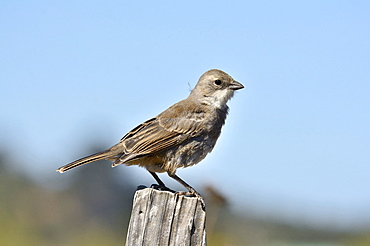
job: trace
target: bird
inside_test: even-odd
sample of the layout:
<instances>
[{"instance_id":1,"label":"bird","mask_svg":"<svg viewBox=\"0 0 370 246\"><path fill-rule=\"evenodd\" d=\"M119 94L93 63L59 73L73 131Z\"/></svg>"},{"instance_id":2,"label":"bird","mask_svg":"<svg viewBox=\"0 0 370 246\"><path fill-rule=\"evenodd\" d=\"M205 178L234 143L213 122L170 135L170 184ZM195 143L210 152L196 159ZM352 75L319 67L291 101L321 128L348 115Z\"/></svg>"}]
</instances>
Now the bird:
<instances>
[{"instance_id":1,"label":"bird","mask_svg":"<svg viewBox=\"0 0 370 246\"><path fill-rule=\"evenodd\" d=\"M242 84L223 71L216 69L211 69L203 74L199 79L196 85L191 91L187 98L174 104L157 116L148 120L129 131L119 142L108 149L79 159L61 167L55 171L63 173L73 168L93 162L105 159L113 162L112 167L123 164L128 165L137 165L146 168L156 181L158 183L157 187L163 190L173 191L166 186L156 173L167 173L172 178L184 186L189 191L177 193L194 196L200 199L203 207L205 206L204 200L196 190L182 179L176 175L176 170L181 167L185 168L196 164L205 158L207 154L212 151L220 135L222 126L224 125L229 109L227 103L233 96L235 91L244 88Z\"/></svg>"}]
</instances>

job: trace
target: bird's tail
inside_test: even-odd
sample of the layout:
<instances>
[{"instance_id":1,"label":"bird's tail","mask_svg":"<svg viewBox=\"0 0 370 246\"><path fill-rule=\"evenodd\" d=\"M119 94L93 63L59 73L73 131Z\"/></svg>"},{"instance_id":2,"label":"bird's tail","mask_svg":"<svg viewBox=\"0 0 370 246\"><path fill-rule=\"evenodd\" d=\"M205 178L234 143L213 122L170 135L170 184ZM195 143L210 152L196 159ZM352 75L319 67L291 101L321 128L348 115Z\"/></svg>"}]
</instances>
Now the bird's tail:
<instances>
[{"instance_id":1,"label":"bird's tail","mask_svg":"<svg viewBox=\"0 0 370 246\"><path fill-rule=\"evenodd\" d=\"M76 167L93 162L114 157L120 154L120 152L111 148L107 150L93 154L77 160L61 167L56 170L57 172L64 173L64 172Z\"/></svg>"}]
</instances>

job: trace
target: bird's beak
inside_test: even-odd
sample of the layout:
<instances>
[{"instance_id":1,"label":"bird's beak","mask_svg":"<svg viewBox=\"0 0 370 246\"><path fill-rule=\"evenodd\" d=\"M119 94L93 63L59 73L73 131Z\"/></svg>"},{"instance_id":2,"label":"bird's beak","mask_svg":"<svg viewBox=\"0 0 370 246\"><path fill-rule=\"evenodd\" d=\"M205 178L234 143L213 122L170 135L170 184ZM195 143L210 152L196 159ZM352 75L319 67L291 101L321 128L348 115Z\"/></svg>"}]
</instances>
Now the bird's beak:
<instances>
[{"instance_id":1,"label":"bird's beak","mask_svg":"<svg viewBox=\"0 0 370 246\"><path fill-rule=\"evenodd\" d=\"M229 88L233 90L238 90L244 88L244 87L240 82L234 81L230 84Z\"/></svg>"}]
</instances>

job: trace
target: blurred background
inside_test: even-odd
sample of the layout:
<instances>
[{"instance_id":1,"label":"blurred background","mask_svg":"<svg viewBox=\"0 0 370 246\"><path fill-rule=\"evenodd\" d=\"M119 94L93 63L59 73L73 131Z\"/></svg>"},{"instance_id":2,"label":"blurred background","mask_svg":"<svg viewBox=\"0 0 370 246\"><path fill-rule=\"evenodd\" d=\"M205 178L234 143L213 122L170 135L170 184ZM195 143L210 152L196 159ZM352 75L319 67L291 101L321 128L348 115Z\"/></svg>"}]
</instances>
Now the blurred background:
<instances>
[{"instance_id":1,"label":"blurred background","mask_svg":"<svg viewBox=\"0 0 370 246\"><path fill-rule=\"evenodd\" d=\"M245 85L229 103L230 113L214 151L201 163L190 168L178 170L177 174L201 192L207 200L208 245L370 245L370 31L370 3L366 1L225 1L12 1L2 0L0 6L0 245L124 245L133 195L138 185L150 186L154 181L144 168L119 166L112 169L108 160L91 164L63 174L56 173L55 169L78 158L110 147L136 125L156 115L177 101L186 98L202 73L215 67L223 70ZM159 175L169 187L179 190L184 189L165 175Z\"/></svg>"}]
</instances>

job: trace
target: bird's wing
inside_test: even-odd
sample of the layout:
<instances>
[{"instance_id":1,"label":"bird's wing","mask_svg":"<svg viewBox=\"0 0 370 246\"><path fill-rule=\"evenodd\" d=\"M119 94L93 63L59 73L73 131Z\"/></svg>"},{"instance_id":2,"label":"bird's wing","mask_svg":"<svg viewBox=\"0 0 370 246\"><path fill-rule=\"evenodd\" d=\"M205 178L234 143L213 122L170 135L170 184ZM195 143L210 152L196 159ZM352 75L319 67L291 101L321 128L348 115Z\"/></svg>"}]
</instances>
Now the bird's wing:
<instances>
[{"instance_id":1,"label":"bird's wing","mask_svg":"<svg viewBox=\"0 0 370 246\"><path fill-rule=\"evenodd\" d=\"M193 109L178 103L174 105L156 117L149 120L139 125L124 136L121 140L119 144L124 146L125 152L122 156L115 161L113 165L117 165L145 156L157 153L176 146L179 145L200 134L203 128L202 126L204 117L204 112L200 109L193 110Z\"/></svg>"},{"instance_id":2,"label":"bird's wing","mask_svg":"<svg viewBox=\"0 0 370 246\"><path fill-rule=\"evenodd\" d=\"M206 111L204 107L200 104L192 103L188 101L184 104L184 100L170 107L170 108L159 115L159 123L162 127L168 131L181 133L189 135L194 137L198 136L201 132L203 128L204 124Z\"/></svg>"}]
</instances>

